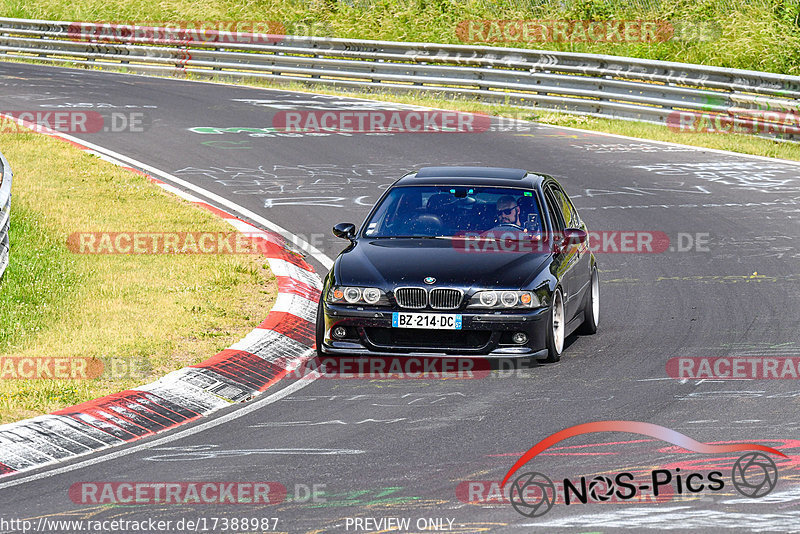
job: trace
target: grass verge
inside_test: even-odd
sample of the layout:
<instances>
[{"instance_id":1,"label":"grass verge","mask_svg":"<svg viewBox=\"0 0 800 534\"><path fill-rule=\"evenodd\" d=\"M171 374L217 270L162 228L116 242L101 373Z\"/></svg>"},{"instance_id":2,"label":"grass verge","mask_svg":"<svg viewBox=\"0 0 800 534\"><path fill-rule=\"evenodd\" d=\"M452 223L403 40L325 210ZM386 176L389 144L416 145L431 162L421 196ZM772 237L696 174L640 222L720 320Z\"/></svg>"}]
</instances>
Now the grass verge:
<instances>
[{"instance_id":1,"label":"grass verge","mask_svg":"<svg viewBox=\"0 0 800 534\"><path fill-rule=\"evenodd\" d=\"M393 0L257 0L246 2L235 0L174 0L166 3L153 0L83 0L79 2L65 2L58 0L0 0L0 13L6 17L77 21L94 21L138 23L204 21L209 24L219 21L274 21L283 24L286 33L351 38L504 46L607 54L758 70L800 75L800 4L795 0ZM483 31L471 36L459 31L459 26L475 21L513 20L644 21L668 21L675 31L657 40L642 40L636 31L629 37L601 40L570 32L534 41L507 40L507 34L494 31L488 22Z\"/></svg>"},{"instance_id":2,"label":"grass verge","mask_svg":"<svg viewBox=\"0 0 800 534\"><path fill-rule=\"evenodd\" d=\"M440 95L434 93L414 94L372 89L360 91L349 89L335 89L293 80L288 77L286 82L259 80L240 81L224 75L204 76L189 73L184 77L189 80L241 85L258 88L275 89L360 98L428 107L486 114L533 121L548 125L568 127L658 141L668 142L745 154L800 161L800 143L780 141L746 134L674 132L666 126L651 123L586 116L505 105L487 104L471 99ZM105 70L133 75L138 75L124 67L92 66L90 70ZM7 57L4 61L36 64L42 61ZM59 63L60 67L87 69L83 64Z\"/></svg>"},{"instance_id":3,"label":"grass verge","mask_svg":"<svg viewBox=\"0 0 800 534\"><path fill-rule=\"evenodd\" d=\"M142 176L120 168L58 140L33 133L3 134L0 147L14 171L11 236L12 250L10 266L0 286L0 377L0 411L0 424L22 419L146 383L178 368L204 360L238 340L264 319L277 293L276 283L263 257L256 255L100 255L74 254L66 248L67 235L77 231L121 231L154 232L189 231L232 232L233 228L211 213L167 193ZM96 358L105 364L101 377L89 380L12 379L7 357L28 358Z\"/></svg>"}]
</instances>

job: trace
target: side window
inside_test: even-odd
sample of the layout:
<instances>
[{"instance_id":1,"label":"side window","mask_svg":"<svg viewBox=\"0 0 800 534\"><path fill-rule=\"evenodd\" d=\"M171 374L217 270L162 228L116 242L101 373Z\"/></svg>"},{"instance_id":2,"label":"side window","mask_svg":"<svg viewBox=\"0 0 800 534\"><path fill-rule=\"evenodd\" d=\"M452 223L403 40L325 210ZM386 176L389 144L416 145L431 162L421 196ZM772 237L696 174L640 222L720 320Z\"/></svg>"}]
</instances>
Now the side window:
<instances>
[{"instance_id":1,"label":"side window","mask_svg":"<svg viewBox=\"0 0 800 534\"><path fill-rule=\"evenodd\" d=\"M547 206L551 216L554 227L552 230L555 232L561 232L564 228L564 222L560 207L551 189L549 187L544 190Z\"/></svg>"},{"instance_id":2,"label":"side window","mask_svg":"<svg viewBox=\"0 0 800 534\"><path fill-rule=\"evenodd\" d=\"M552 186L552 191L560 206L565 220L566 228L581 228L582 223L572 203L564 191L555 186Z\"/></svg>"}]
</instances>

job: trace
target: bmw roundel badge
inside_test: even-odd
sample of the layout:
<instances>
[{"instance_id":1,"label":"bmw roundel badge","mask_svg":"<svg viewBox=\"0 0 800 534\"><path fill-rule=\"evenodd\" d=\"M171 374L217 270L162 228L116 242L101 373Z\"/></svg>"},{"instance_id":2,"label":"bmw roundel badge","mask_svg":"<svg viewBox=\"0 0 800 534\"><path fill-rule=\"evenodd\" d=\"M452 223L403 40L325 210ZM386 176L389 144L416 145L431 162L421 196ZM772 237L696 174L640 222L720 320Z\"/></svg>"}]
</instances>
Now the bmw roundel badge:
<instances>
[{"instance_id":1,"label":"bmw roundel badge","mask_svg":"<svg viewBox=\"0 0 800 534\"><path fill-rule=\"evenodd\" d=\"M434 277L429 276L424 278L424 283L429 284L433 284L437 281L436 280Z\"/></svg>"}]
</instances>

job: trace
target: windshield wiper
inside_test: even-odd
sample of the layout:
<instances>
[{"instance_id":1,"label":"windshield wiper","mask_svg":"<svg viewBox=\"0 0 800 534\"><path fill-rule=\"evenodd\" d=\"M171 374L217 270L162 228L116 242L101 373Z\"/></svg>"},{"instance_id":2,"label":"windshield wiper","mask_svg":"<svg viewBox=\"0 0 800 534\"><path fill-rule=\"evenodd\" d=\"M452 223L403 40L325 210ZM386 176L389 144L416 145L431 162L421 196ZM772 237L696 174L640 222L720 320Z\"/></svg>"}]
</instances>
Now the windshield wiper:
<instances>
[{"instance_id":1,"label":"windshield wiper","mask_svg":"<svg viewBox=\"0 0 800 534\"><path fill-rule=\"evenodd\" d=\"M377 236L377 238L383 238L396 239L394 238L403 239L434 239L437 237L435 236L417 236L401 235L399 236Z\"/></svg>"},{"instance_id":2,"label":"windshield wiper","mask_svg":"<svg viewBox=\"0 0 800 534\"><path fill-rule=\"evenodd\" d=\"M513 232L515 233L483 235L462 235L449 237L448 239L472 240L489 241L540 241L541 237L537 234L530 234L522 232Z\"/></svg>"}]
</instances>

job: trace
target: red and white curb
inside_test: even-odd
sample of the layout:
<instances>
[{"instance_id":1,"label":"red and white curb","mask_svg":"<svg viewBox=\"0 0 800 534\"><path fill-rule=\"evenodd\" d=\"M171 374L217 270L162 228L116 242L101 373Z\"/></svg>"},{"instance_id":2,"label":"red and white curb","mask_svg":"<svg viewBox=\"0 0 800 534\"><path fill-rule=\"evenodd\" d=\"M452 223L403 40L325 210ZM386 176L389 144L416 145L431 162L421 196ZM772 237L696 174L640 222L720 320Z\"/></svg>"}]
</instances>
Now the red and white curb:
<instances>
[{"instance_id":1,"label":"red and white curb","mask_svg":"<svg viewBox=\"0 0 800 534\"><path fill-rule=\"evenodd\" d=\"M83 145L54 130L6 116L35 131L61 139L126 169L145 175L164 189L219 215L237 229L258 240L278 283L278 296L266 319L243 339L204 362L172 372L154 382L37 417L0 426L0 477L53 464L139 439L190 422L241 401L247 400L263 392L313 355L316 308L323 283L312 267L278 234L262 230L162 181Z\"/></svg>"}]
</instances>

